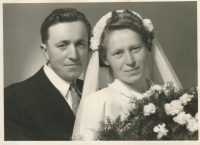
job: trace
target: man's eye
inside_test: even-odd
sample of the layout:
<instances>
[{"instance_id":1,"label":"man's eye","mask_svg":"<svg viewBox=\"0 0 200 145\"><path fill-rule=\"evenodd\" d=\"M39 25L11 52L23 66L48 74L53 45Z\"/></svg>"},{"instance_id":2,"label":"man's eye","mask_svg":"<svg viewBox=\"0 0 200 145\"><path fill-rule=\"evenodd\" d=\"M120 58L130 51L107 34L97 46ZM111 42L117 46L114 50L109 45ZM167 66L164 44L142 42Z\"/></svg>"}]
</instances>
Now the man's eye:
<instances>
[{"instance_id":1,"label":"man's eye","mask_svg":"<svg viewBox=\"0 0 200 145\"><path fill-rule=\"evenodd\" d=\"M118 56L122 55L122 52L117 52L113 55Z\"/></svg>"},{"instance_id":2,"label":"man's eye","mask_svg":"<svg viewBox=\"0 0 200 145\"><path fill-rule=\"evenodd\" d=\"M84 47L85 45L85 43L81 42L77 43L77 46L81 46Z\"/></svg>"},{"instance_id":3,"label":"man's eye","mask_svg":"<svg viewBox=\"0 0 200 145\"><path fill-rule=\"evenodd\" d=\"M58 48L65 48L66 46L66 44L62 44L58 45Z\"/></svg>"}]
</instances>

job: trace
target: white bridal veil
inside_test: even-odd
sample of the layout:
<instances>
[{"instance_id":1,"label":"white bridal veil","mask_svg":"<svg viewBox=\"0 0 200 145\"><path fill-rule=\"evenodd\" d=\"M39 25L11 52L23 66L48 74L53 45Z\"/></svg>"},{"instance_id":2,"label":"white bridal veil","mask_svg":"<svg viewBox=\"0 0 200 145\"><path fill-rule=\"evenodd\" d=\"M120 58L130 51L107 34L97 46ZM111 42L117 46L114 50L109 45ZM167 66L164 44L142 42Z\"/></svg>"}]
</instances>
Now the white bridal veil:
<instances>
[{"instance_id":1,"label":"white bridal veil","mask_svg":"<svg viewBox=\"0 0 200 145\"><path fill-rule=\"evenodd\" d=\"M85 98L90 94L97 91L100 88L106 87L109 84L113 82L114 78L114 77L110 68L100 68L99 65L99 54L97 44L100 42L94 42L93 39L97 39L99 41L100 36L106 24L105 25L107 18L111 17L111 13L112 12L108 13L99 20L94 28L93 33L93 37L91 41L91 47L93 51L87 70L84 81L84 84L82 96L81 100L77 114L73 132L72 136L76 138L79 134L80 125L81 117L82 112ZM151 51L148 56L148 62L149 64L146 72L146 77L153 81L154 83L158 84L162 84L167 81L172 81L177 87L182 88L182 86L179 80L170 64L161 47L157 39L153 39L153 45ZM132 12L142 19L142 17L138 14L132 11ZM121 12L123 10L117 10L117 12Z\"/></svg>"}]
</instances>

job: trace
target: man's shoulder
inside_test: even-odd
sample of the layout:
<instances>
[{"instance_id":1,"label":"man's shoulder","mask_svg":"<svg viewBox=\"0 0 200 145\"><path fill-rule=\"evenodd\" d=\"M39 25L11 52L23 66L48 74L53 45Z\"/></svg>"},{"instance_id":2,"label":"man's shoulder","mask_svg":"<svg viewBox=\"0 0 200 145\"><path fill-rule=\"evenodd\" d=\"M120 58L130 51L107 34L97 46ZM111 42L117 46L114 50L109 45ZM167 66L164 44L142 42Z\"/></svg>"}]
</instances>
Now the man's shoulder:
<instances>
[{"instance_id":1,"label":"man's shoulder","mask_svg":"<svg viewBox=\"0 0 200 145\"><path fill-rule=\"evenodd\" d=\"M40 74L42 70L41 69L32 76L21 82L18 82L10 85L4 88L4 95L7 96L11 95L11 93L13 97L15 95L22 94L31 93L32 91L30 90L35 90L33 89L37 88L37 82L38 84L37 80L39 79L40 75Z\"/></svg>"}]
</instances>

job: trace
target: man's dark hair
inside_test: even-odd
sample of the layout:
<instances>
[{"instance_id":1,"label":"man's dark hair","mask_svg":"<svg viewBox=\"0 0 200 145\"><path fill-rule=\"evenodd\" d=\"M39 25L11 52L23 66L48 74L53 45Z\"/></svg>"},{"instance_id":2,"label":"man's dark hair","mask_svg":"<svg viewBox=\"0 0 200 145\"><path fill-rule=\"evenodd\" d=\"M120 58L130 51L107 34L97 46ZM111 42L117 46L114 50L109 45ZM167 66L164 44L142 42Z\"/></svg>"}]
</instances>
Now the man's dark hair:
<instances>
[{"instance_id":1,"label":"man's dark hair","mask_svg":"<svg viewBox=\"0 0 200 145\"><path fill-rule=\"evenodd\" d=\"M41 38L43 43L46 43L48 39L48 28L52 26L53 25L64 22L68 22L81 21L85 23L87 29L88 35L88 41L89 41L91 34L91 26L89 22L86 18L84 14L80 12L73 8L66 8L64 9L57 9L55 10L46 18L42 24L40 32L41 34Z\"/></svg>"}]
</instances>

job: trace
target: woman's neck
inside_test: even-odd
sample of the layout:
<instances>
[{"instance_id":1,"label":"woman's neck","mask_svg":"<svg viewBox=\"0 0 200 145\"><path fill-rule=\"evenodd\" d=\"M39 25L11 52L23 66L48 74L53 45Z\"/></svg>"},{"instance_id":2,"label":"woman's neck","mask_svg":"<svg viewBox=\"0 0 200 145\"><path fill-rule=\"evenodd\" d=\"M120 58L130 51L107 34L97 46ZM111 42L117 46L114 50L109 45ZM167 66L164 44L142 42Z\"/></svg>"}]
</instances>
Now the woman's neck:
<instances>
[{"instance_id":1,"label":"woman's neck","mask_svg":"<svg viewBox=\"0 0 200 145\"><path fill-rule=\"evenodd\" d=\"M147 83L146 78L142 78L141 80L136 83L128 83L123 81L119 79L128 89L135 91L139 93L144 93L145 92L149 89L149 85Z\"/></svg>"}]
</instances>

